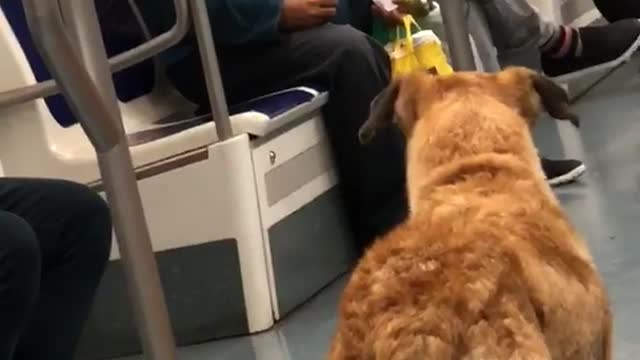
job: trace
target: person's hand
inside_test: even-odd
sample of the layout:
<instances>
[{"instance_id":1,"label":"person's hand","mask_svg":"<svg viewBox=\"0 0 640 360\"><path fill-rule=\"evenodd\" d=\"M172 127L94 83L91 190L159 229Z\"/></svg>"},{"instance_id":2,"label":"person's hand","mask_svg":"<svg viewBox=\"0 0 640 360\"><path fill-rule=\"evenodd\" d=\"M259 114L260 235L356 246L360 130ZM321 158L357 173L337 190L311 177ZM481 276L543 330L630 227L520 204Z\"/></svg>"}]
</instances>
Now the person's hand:
<instances>
[{"instance_id":1,"label":"person's hand","mask_svg":"<svg viewBox=\"0 0 640 360\"><path fill-rule=\"evenodd\" d=\"M383 20L383 22L389 26L395 26L402 25L404 16L409 13L405 1L394 0L394 3L398 6L395 10L391 11L387 11L383 9L374 3L372 6L372 11L375 16L377 16Z\"/></svg>"},{"instance_id":2,"label":"person's hand","mask_svg":"<svg viewBox=\"0 0 640 360\"><path fill-rule=\"evenodd\" d=\"M330 21L336 14L337 0L283 0L279 26L282 30L289 31L310 28L321 25Z\"/></svg>"}]
</instances>

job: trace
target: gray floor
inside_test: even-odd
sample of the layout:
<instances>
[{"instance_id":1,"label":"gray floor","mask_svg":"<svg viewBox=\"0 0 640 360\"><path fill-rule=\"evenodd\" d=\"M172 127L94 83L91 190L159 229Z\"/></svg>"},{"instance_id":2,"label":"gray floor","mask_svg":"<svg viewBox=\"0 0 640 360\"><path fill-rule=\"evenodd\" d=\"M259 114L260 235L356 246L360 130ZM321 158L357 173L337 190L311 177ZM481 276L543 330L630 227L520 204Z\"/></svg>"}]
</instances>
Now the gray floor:
<instances>
[{"instance_id":1,"label":"gray floor","mask_svg":"<svg viewBox=\"0 0 640 360\"><path fill-rule=\"evenodd\" d=\"M557 193L572 219L588 241L609 289L615 310L616 338L616 360L633 360L640 351L640 324L634 314L640 313L640 292L634 283L640 280L640 78L637 74L640 61L634 61L617 72L585 98L578 103L577 108L583 119L583 126L578 132L562 124L559 131L553 121L543 121L536 132L536 139L544 154L553 157L571 156L583 159L589 168L588 174L578 183L557 189ZM230 360L320 360L325 352L333 329L337 299L344 283L342 279L322 293L271 331L257 336L227 340L180 349L180 360L200 360L207 359Z\"/></svg>"}]
</instances>

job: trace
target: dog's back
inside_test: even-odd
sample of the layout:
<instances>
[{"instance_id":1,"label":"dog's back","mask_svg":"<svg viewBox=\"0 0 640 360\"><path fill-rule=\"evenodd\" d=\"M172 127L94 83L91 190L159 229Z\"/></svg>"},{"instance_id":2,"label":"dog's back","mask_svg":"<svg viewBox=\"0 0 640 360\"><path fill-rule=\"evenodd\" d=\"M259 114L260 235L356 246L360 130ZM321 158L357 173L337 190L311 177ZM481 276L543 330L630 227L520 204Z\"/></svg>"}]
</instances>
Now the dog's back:
<instances>
[{"instance_id":1,"label":"dog's back","mask_svg":"<svg viewBox=\"0 0 640 360\"><path fill-rule=\"evenodd\" d=\"M341 302L339 330L330 359L376 360L451 359L503 360L510 359L609 359L603 355L608 347L609 318L605 296L593 268L569 242L576 239L553 204L527 203L525 196L498 196L477 202L458 193L460 203L450 202L435 203L431 211L412 218L373 245L354 272ZM550 239L563 236L568 242L545 242ZM520 185L514 190L524 190Z\"/></svg>"},{"instance_id":2,"label":"dog's back","mask_svg":"<svg viewBox=\"0 0 640 360\"><path fill-rule=\"evenodd\" d=\"M544 182L525 121L506 104L481 93L473 95L479 103L471 107L452 97L444 97L439 103L416 112L431 119L414 121L410 128L403 129L408 136L408 183L412 214L404 223L374 244L359 263L343 295L337 332L329 356L330 360L469 360L544 359L583 360L610 359L610 314L605 293L585 246L569 224L559 205ZM479 123L498 116L495 123ZM420 93L415 87L410 91Z\"/></svg>"}]
</instances>

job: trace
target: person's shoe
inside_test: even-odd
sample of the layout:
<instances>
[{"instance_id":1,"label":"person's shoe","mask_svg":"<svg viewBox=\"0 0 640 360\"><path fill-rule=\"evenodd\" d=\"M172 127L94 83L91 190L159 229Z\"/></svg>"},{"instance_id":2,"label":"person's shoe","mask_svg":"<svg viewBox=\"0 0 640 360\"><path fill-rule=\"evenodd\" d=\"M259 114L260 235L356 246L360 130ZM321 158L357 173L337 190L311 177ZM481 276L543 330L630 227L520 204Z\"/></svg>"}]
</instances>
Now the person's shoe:
<instances>
[{"instance_id":1,"label":"person's shoe","mask_svg":"<svg viewBox=\"0 0 640 360\"><path fill-rule=\"evenodd\" d=\"M607 21L611 23L624 19L636 18L640 18L640 3L636 0L594 0L593 3Z\"/></svg>"},{"instance_id":2,"label":"person's shoe","mask_svg":"<svg viewBox=\"0 0 640 360\"><path fill-rule=\"evenodd\" d=\"M592 73L614 68L630 60L633 53L637 51L640 46L640 21L633 19L626 19L609 24L598 26L590 26L579 28L562 27L552 44L544 46L541 52L541 61L544 73L558 81L568 81Z\"/></svg>"},{"instance_id":3,"label":"person's shoe","mask_svg":"<svg viewBox=\"0 0 640 360\"><path fill-rule=\"evenodd\" d=\"M586 166L580 161L571 159L563 160L552 160L545 158L541 158L541 164L548 183L552 186L556 186L573 182L583 175L586 170Z\"/></svg>"}]
</instances>

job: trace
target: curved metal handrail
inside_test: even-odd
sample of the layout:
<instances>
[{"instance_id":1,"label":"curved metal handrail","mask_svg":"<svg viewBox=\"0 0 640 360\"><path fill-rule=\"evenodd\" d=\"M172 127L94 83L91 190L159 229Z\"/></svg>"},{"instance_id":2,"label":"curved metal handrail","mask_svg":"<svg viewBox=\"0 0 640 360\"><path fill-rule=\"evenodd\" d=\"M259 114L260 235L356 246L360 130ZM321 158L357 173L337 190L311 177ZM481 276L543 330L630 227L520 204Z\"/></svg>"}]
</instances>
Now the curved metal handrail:
<instances>
[{"instance_id":1,"label":"curved metal handrail","mask_svg":"<svg viewBox=\"0 0 640 360\"><path fill-rule=\"evenodd\" d=\"M95 149L112 217L137 327L146 357L152 360L177 360L177 354L169 316L160 279L127 141L122 125L121 113L113 109L117 106L114 92L101 87L109 87L113 90L108 61L101 36L94 4L85 0L68 0L65 8L61 9L57 0L23 0L27 20L35 45L52 75L58 84L69 105ZM66 9L69 18L67 24L63 23L60 11ZM82 51L76 51L69 32L82 47ZM98 83L101 78L107 80Z\"/></svg>"},{"instance_id":2,"label":"curved metal handrail","mask_svg":"<svg viewBox=\"0 0 640 360\"><path fill-rule=\"evenodd\" d=\"M172 28L166 32L136 47L126 51L109 59L109 62L112 72L117 72L141 62L165 50L178 43L186 35L190 28L190 21L188 0L174 0L176 18L176 22ZM61 92L54 79L16 89L0 92L0 108L8 107L39 98L51 96Z\"/></svg>"},{"instance_id":3,"label":"curved metal handrail","mask_svg":"<svg viewBox=\"0 0 640 360\"><path fill-rule=\"evenodd\" d=\"M190 0L191 9L194 28L200 52L203 69L213 120L216 126L216 130L219 140L223 141L233 137L233 130L230 121L226 98L219 66L213 34L209 14L205 0Z\"/></svg>"}]
</instances>

